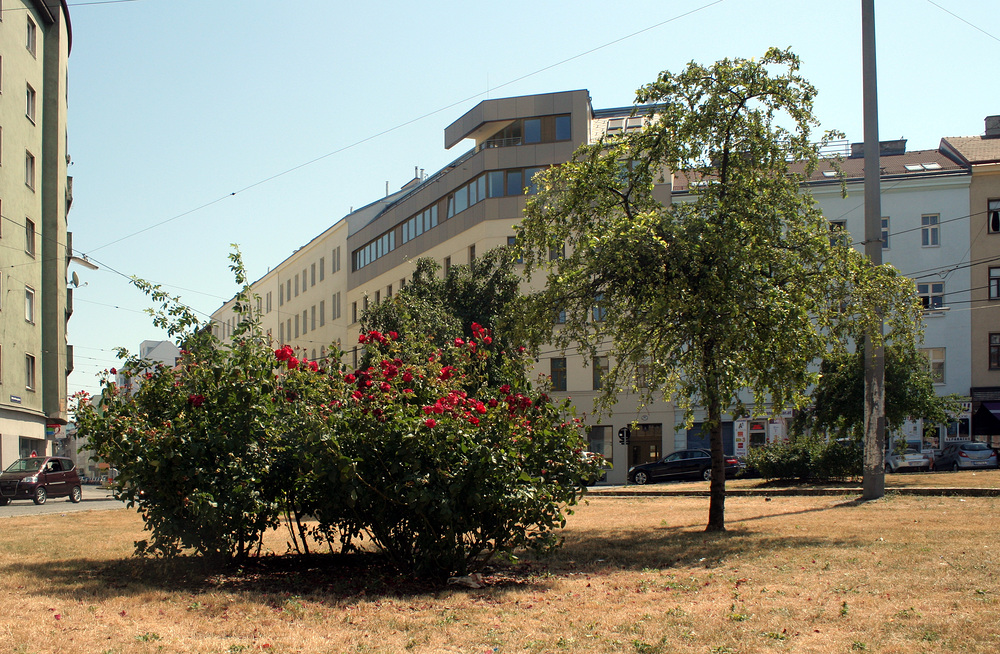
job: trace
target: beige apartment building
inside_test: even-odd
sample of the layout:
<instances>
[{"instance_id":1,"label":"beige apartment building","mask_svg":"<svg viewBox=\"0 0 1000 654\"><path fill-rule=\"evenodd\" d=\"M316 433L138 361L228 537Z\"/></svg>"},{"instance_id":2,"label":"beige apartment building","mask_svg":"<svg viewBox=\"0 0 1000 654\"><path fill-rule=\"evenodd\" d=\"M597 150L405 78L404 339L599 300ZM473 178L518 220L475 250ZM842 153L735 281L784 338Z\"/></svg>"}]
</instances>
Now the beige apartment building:
<instances>
[{"instance_id":1,"label":"beige apartment building","mask_svg":"<svg viewBox=\"0 0 1000 654\"><path fill-rule=\"evenodd\" d=\"M312 360L325 358L329 344L338 343L347 353L344 365L358 364L358 321L366 308L394 295L407 281L417 258L430 256L447 268L467 263L486 250L511 243L536 171L568 160L578 146L618 132L642 127L642 116L632 116L633 107L594 109L586 89L482 101L444 129L445 148L467 144L461 154L443 169L426 176L420 171L399 190L345 216L252 284L266 329L276 344L290 344ZM921 268L948 268L960 260L974 242L976 269L960 268L945 281L917 279L918 292L926 297L927 336L926 349L938 392L966 395L970 387L970 356L985 362L990 331L985 315L990 306L985 287L987 276L1000 272L1000 240L986 252L991 232L981 212L969 222L970 206L1000 211L997 164L964 162L946 149L908 152L901 141L883 144L882 158L884 201L883 235L886 260ZM551 350L541 352L533 373L550 377L555 396L570 397L589 429L590 447L616 464L607 481L624 483L627 466L653 460L676 450L709 446L701 427L705 413L696 411L692 427L677 426L680 416L669 401L642 407L634 396L621 394L612 416L596 414L592 403L600 391L600 369L608 365L606 357L586 362L578 354ZM831 222L859 237L862 231L861 159L851 154L844 163L850 195L844 199L832 171L820 172L808 184ZM742 456L750 446L785 439L792 412L781 407L755 407L750 418L724 416L723 437L726 452ZM662 202L681 201L690 192L681 176L669 178L657 191ZM229 302L212 315L217 336L230 336L236 320ZM939 442L969 438L967 421L938 426ZM995 372L983 364L972 386L989 386L1000 395L1000 358ZM982 311L967 312L970 275L980 280ZM982 342L977 354L969 353L970 332ZM631 425L631 440L626 446L619 438L620 429ZM982 228L981 238L968 231Z\"/></svg>"},{"instance_id":2,"label":"beige apartment building","mask_svg":"<svg viewBox=\"0 0 1000 654\"><path fill-rule=\"evenodd\" d=\"M67 377L72 367L72 354L66 338L67 321L72 310L71 292L67 287L67 267L71 251L66 219L72 199L72 179L67 176L67 64L71 46L71 28L66 1L3 0L0 29L0 209L3 218L0 233L6 246L0 249L0 334L0 467L23 455L49 453L67 421Z\"/></svg>"},{"instance_id":3,"label":"beige apartment building","mask_svg":"<svg viewBox=\"0 0 1000 654\"><path fill-rule=\"evenodd\" d=\"M971 170L969 235L970 246L968 263L971 269L971 300L972 324L970 337L971 357L971 409L973 417L973 433L995 447L1000 446L1000 115L985 118L985 132L980 136L942 138L940 149L950 157Z\"/></svg>"}]
</instances>

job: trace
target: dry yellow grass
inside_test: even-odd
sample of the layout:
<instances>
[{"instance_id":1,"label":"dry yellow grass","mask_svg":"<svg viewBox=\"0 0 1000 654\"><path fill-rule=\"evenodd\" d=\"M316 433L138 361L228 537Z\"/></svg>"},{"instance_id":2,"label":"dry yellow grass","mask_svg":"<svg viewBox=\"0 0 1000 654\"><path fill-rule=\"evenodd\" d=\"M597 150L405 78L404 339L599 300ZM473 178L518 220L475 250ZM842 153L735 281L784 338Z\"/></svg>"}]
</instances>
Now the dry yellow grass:
<instances>
[{"instance_id":1,"label":"dry yellow grass","mask_svg":"<svg viewBox=\"0 0 1000 654\"><path fill-rule=\"evenodd\" d=\"M0 520L0 653L74 652L127 654L153 652L460 652L477 654L519 652L735 652L994 652L1000 650L1000 589L996 535L1000 498L912 497L890 494L885 499L863 504L844 497L730 497L727 502L730 532L711 536L702 532L708 499L676 497L592 498L569 519L565 546L554 558L496 570L483 589L436 588L331 560L321 569L270 567L229 576L207 574L189 559L173 563L130 559L131 543L143 534L138 516L125 510ZM283 552L280 532L268 545Z\"/></svg>"}]
</instances>

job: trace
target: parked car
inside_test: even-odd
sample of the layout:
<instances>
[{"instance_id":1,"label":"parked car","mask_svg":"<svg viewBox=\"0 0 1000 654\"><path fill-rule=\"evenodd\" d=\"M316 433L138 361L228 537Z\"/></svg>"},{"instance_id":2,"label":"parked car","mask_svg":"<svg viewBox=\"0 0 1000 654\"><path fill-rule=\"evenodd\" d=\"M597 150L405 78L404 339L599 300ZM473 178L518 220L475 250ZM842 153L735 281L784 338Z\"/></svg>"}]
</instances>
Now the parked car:
<instances>
[{"instance_id":1,"label":"parked car","mask_svg":"<svg viewBox=\"0 0 1000 654\"><path fill-rule=\"evenodd\" d=\"M904 450L894 448L886 453L885 462L885 472L898 472L906 470L916 470L929 471L935 465L933 455L929 452L922 452L922 443L918 441L907 441Z\"/></svg>"},{"instance_id":2,"label":"parked car","mask_svg":"<svg viewBox=\"0 0 1000 654\"><path fill-rule=\"evenodd\" d=\"M44 504L49 497L68 497L73 504L82 500L81 481L74 463L71 459L62 457L47 457L43 456L17 459L0 474L0 505L6 505L11 501L17 499L30 499L39 505Z\"/></svg>"},{"instance_id":3,"label":"parked car","mask_svg":"<svg viewBox=\"0 0 1000 654\"><path fill-rule=\"evenodd\" d=\"M690 449L676 451L657 461L636 465L629 469L628 476L631 482L641 485L652 482L661 481L687 479L698 479L709 480L711 476L711 455L709 450L701 449ZM727 477L734 477L740 470L740 464L736 457L727 455L725 459L725 471Z\"/></svg>"},{"instance_id":4,"label":"parked car","mask_svg":"<svg viewBox=\"0 0 1000 654\"><path fill-rule=\"evenodd\" d=\"M942 451L941 455L935 463L935 468L939 470L953 470L983 468L998 468L998 460L996 452L984 443L978 442L949 443Z\"/></svg>"}]
</instances>

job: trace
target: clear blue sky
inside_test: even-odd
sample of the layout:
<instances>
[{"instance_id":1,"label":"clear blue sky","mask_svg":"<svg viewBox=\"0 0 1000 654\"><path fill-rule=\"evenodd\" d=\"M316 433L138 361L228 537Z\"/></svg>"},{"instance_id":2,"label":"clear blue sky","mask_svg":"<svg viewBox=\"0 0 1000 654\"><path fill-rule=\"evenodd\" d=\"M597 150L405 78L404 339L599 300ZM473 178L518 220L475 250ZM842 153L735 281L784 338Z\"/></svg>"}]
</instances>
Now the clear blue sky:
<instances>
[{"instance_id":1,"label":"clear blue sky","mask_svg":"<svg viewBox=\"0 0 1000 654\"><path fill-rule=\"evenodd\" d=\"M443 128L484 98L589 88L595 109L630 105L636 89L664 70L679 71L688 62L759 56L770 46L791 47L803 60L803 74L820 90L815 109L825 129L840 129L853 141L863 141L859 0L633 0L627 3L561 1L344 3L327 0L69 0L74 39L69 74L69 147L75 199L69 218L75 250L102 264L98 272L74 266L85 286L77 290L68 334L76 354L69 390L98 391L97 373L116 365L115 346L137 351L140 341L166 338L143 311L151 303L125 279L133 275L160 284L207 317L237 290L227 266L231 242L239 245L252 280L256 279L345 214L408 182L417 166L433 173L469 146L443 150ZM881 139L907 138L909 150L935 148L942 136L981 135L986 115L1000 114L996 62L1000 57L1000 16L994 0L876 0L880 129Z\"/></svg>"}]
</instances>

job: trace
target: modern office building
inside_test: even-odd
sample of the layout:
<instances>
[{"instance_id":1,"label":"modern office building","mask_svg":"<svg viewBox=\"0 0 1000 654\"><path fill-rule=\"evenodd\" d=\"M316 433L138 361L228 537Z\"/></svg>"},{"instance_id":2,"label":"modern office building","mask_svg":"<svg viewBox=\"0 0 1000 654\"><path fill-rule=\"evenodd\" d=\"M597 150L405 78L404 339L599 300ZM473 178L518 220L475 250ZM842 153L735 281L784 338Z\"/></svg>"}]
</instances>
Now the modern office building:
<instances>
[{"instance_id":1,"label":"modern office building","mask_svg":"<svg viewBox=\"0 0 1000 654\"><path fill-rule=\"evenodd\" d=\"M67 176L67 63L71 47L71 28L66 1L4 0L0 23L0 211L2 215L0 265L0 467L21 455L48 453L67 420L67 377L72 367L71 349L67 344L67 322L72 309L72 297L67 284L67 268L70 252L67 216L72 200L72 179Z\"/></svg>"},{"instance_id":2,"label":"modern office building","mask_svg":"<svg viewBox=\"0 0 1000 654\"><path fill-rule=\"evenodd\" d=\"M446 149L466 142L470 146L446 167L428 176L419 173L400 190L349 214L254 282L264 325L277 343L293 345L311 359L323 358L330 343L344 344L349 366L357 363L358 322L365 308L392 296L406 283L416 258L433 257L446 270L512 240L536 171L568 160L577 147L616 132L642 128L643 118L631 115L633 107L594 109L586 89L483 101L445 128ZM971 312L955 310L969 300L969 268L958 266L969 245L969 168L935 150L906 153L904 141L883 144L883 204L886 260L915 278L928 310L926 352L941 392L969 393ZM677 449L708 446L700 428L705 414L697 412L692 428L677 428L680 415L668 401L641 407L636 398L622 394L612 417L595 415L592 402L599 393L605 356L587 362L574 352L545 352L537 361L535 373L551 376L555 396L569 395L590 429L590 448L618 463L607 479L613 483L623 483L627 465L653 460ZM856 145L853 153L845 150L843 168L848 178L848 198L841 197L839 181L820 170L808 184L831 222L862 240L864 214L860 150ZM723 433L727 451L741 455L752 444L784 439L792 412L767 406L757 407L753 418L724 418ZM679 175L663 183L656 191L661 201L681 200L690 191ZM213 314L215 333L224 338L231 334L236 321L230 301ZM632 425L630 445L619 442L619 429Z\"/></svg>"}]
</instances>

